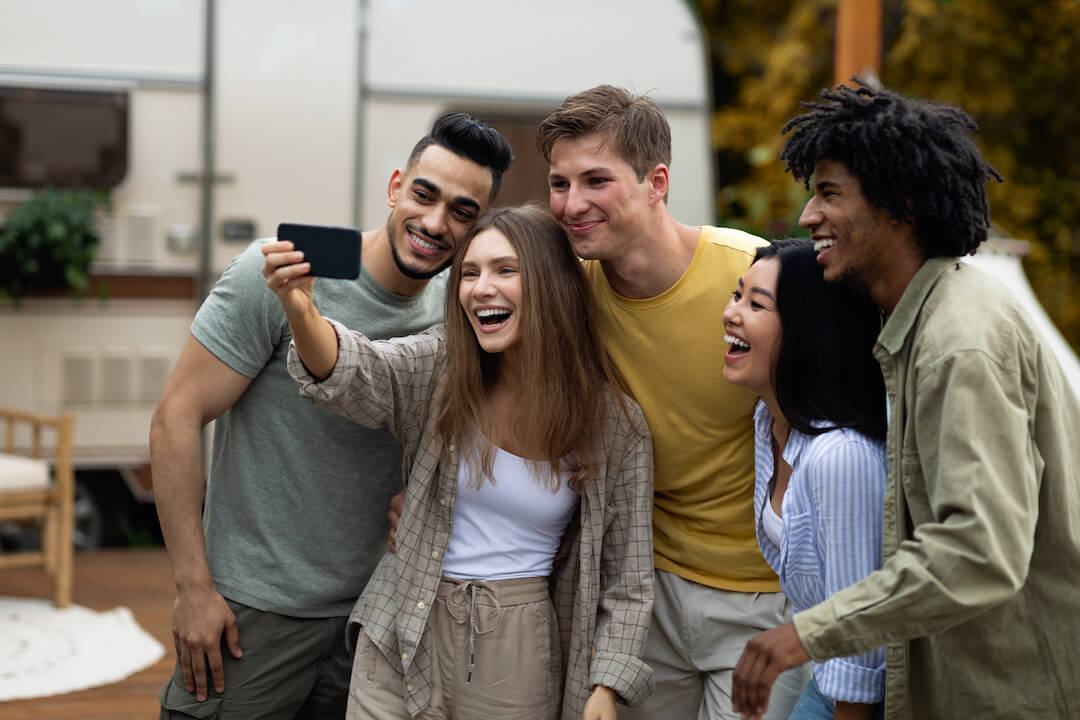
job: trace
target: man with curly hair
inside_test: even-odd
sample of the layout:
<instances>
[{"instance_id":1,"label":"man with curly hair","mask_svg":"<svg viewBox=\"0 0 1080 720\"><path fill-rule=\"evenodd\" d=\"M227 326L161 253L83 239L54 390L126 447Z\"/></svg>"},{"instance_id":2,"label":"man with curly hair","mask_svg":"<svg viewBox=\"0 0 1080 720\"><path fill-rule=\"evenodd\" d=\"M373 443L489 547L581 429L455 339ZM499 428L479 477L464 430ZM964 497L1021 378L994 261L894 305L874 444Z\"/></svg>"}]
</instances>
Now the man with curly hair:
<instances>
[{"instance_id":1,"label":"man with curly hair","mask_svg":"<svg viewBox=\"0 0 1080 720\"><path fill-rule=\"evenodd\" d=\"M886 718L1080 718L1080 529L1080 407L1052 353L1004 286L958 259L985 240L990 222L984 182L1002 177L986 163L970 138L976 123L959 108L906 98L892 91L862 85L828 91L782 129L790 134L781 156L795 177L814 189L799 222L811 231L826 279L862 288L887 317L874 352L885 376L890 408L882 568L793 620L750 640L736 668L732 704L745 717L758 717L768 703L768 689L779 672L804 662L858 654L887 643Z\"/></svg>"}]
</instances>

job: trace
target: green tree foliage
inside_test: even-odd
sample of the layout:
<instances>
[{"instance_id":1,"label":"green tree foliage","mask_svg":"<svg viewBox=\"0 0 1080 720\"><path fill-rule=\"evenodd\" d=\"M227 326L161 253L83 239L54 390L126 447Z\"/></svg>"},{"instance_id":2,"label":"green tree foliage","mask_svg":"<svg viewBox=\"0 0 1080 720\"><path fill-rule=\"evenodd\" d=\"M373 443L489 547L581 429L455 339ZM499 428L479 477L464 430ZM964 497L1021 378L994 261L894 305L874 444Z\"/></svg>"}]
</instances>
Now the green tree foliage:
<instances>
[{"instance_id":1,"label":"green tree foliage","mask_svg":"<svg viewBox=\"0 0 1080 720\"><path fill-rule=\"evenodd\" d=\"M1024 265L1040 299L1075 348L1080 344L1080 79L1080 0L884 0L882 81L894 90L961 106L975 117L981 127L975 141L1007 181L988 185L993 220L1007 232L1032 244ZM716 206L719 221L773 236L797 232L796 219L808 194L785 174L777 159L783 140L778 129L831 80L837 0L698 0L695 4L701 14L711 43L715 111L712 127L718 178Z\"/></svg>"}]
</instances>

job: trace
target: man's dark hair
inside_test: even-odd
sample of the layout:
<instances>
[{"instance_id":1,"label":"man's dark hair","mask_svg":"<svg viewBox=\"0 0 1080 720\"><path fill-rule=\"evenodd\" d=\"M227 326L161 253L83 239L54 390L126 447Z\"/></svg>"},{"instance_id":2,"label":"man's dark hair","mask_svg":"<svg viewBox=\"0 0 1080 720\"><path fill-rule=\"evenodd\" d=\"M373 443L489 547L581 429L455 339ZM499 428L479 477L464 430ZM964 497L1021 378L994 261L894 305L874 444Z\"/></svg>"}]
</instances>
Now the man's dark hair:
<instances>
[{"instance_id":1,"label":"man's dark hair","mask_svg":"<svg viewBox=\"0 0 1080 720\"><path fill-rule=\"evenodd\" d=\"M433 145L438 145L460 156L489 169L492 176L491 201L495 198L500 187L502 175L510 165L513 159L511 146L504 136L489 125L462 112L448 112L436 119L429 134L420 139L411 151L406 168L411 169L425 149Z\"/></svg>"},{"instance_id":2,"label":"man's dark hair","mask_svg":"<svg viewBox=\"0 0 1080 720\"><path fill-rule=\"evenodd\" d=\"M826 283L809 238L784 238L757 249L754 261L776 256L780 261L776 299L781 327L780 345L773 373L773 382L780 411L795 430L813 435L837 428L848 428L878 440L885 440L887 426L884 379L872 351L881 327L880 311L866 296L838 283Z\"/></svg>"},{"instance_id":3,"label":"man's dark hair","mask_svg":"<svg viewBox=\"0 0 1080 720\"><path fill-rule=\"evenodd\" d=\"M816 163L825 159L842 163L858 181L869 204L886 209L895 219L911 223L925 257L973 254L989 230L989 212L984 183L991 178L1002 181L1001 175L986 163L969 136L978 128L971 116L957 107L908 98L887 89L872 87L853 77L858 86L821 91L820 102L802 103L809 110L787 122L780 134L792 133L779 156L789 171L808 188Z\"/></svg>"}]
</instances>

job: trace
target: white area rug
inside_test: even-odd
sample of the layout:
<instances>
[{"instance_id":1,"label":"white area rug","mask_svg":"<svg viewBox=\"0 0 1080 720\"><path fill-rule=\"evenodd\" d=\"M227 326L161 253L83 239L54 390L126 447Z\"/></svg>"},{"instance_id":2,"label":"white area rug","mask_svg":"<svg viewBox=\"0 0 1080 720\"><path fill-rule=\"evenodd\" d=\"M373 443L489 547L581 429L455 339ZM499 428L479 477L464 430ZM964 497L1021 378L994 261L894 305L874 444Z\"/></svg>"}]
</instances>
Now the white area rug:
<instances>
[{"instance_id":1,"label":"white area rug","mask_svg":"<svg viewBox=\"0 0 1080 720\"><path fill-rule=\"evenodd\" d=\"M128 608L122 606L106 612L96 612L76 605L59 611L47 600L0 597L0 701L53 695L100 686L121 680L158 661L165 654L162 645L138 626Z\"/></svg>"}]
</instances>

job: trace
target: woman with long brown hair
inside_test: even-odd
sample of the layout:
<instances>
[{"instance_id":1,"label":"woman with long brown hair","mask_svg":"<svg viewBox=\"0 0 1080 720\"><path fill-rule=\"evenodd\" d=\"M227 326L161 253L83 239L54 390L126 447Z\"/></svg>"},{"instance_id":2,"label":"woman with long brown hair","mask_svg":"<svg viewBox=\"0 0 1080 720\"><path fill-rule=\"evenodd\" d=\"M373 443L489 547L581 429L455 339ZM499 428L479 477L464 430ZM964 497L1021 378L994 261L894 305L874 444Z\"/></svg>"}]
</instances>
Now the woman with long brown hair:
<instances>
[{"instance_id":1,"label":"woman with long brown hair","mask_svg":"<svg viewBox=\"0 0 1080 720\"><path fill-rule=\"evenodd\" d=\"M415 336L376 342L320 317L311 301L312 279L301 256L285 242L265 245L267 285L278 294L295 337L288 365L304 396L367 427L386 427L402 442L405 506L396 534L397 553L383 558L352 613L349 636L356 647L347 717L562 718L615 719L615 699L637 705L652 688L651 670L641 662L652 600L652 443L639 408L623 394L618 377L594 330L584 275L564 233L545 211L528 206L487 211L468 233L449 273L445 324Z\"/></svg>"}]
</instances>

